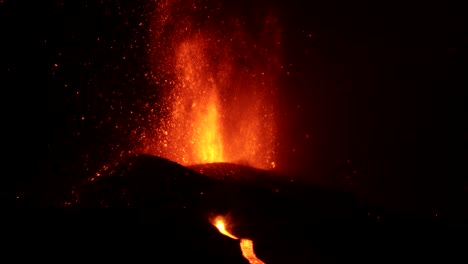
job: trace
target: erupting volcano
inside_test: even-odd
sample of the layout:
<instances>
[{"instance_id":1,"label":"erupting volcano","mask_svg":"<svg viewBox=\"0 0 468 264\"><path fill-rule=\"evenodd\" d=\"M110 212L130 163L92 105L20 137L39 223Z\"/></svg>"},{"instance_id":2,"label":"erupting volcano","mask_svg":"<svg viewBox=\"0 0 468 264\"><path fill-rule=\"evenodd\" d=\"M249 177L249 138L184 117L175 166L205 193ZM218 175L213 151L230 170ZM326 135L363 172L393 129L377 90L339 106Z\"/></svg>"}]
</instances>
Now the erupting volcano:
<instances>
[{"instance_id":1,"label":"erupting volcano","mask_svg":"<svg viewBox=\"0 0 468 264\"><path fill-rule=\"evenodd\" d=\"M22 257L15 252L41 252L36 257L61 254L82 262L101 259L111 263L187 263L222 264L369 263L468 263L462 235L468 233L468 159L464 148L468 143L462 121L465 117L466 59L465 9L452 4L450 12L442 3L411 1L347 1L227 0L61 1L0 1L0 19L3 25L0 73L4 102L4 140L7 144L0 196L3 226L13 232L3 232L2 256L12 251L11 259Z\"/></svg>"},{"instance_id":2,"label":"erupting volcano","mask_svg":"<svg viewBox=\"0 0 468 264\"><path fill-rule=\"evenodd\" d=\"M249 30L249 26L239 18L223 13L223 7L216 3L201 1L181 1L175 0L158 3L151 36L153 45L150 49L150 56L154 62L155 78L155 89L162 89L163 101L158 112L160 122L145 134L142 152L164 157L184 165L218 162L244 163L257 168L270 169L275 167L276 132L275 111L276 78L281 67L280 60L280 31L275 18L269 17L265 18L259 30Z\"/></svg>"}]
</instances>

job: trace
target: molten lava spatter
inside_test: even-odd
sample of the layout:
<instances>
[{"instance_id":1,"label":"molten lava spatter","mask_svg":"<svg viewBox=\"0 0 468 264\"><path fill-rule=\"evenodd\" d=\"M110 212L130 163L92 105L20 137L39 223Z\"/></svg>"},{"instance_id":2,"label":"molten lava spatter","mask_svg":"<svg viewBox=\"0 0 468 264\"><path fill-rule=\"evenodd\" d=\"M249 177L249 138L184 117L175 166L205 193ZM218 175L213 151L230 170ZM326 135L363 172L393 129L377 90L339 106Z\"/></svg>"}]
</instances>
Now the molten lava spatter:
<instances>
[{"instance_id":1,"label":"molten lava spatter","mask_svg":"<svg viewBox=\"0 0 468 264\"><path fill-rule=\"evenodd\" d=\"M248 30L247 25L236 17L221 14L222 5L212 1L186 1L175 0L160 2L157 7L154 26L152 31L153 45L150 50L150 54L154 60L155 89L162 89L163 102L155 119L162 120L145 134L143 152L161 156L185 165L216 162L246 163L257 168L270 169L275 167L276 137L276 113L275 100L277 77L281 66L279 61L280 39L280 32L275 18L264 18L261 30Z\"/></svg>"}]
</instances>

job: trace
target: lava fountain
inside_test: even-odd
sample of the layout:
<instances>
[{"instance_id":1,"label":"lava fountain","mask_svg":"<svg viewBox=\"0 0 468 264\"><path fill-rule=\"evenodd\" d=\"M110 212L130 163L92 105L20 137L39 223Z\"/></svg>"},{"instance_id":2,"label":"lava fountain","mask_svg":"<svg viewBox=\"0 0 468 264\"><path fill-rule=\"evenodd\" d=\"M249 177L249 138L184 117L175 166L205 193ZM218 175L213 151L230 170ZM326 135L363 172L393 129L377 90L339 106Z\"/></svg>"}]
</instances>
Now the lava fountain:
<instances>
[{"instance_id":1,"label":"lava fountain","mask_svg":"<svg viewBox=\"0 0 468 264\"><path fill-rule=\"evenodd\" d=\"M162 92L162 101L158 105L158 124L145 133L142 152L167 158L184 165L218 162L244 163L251 166L264 169L274 168L277 143L276 136L276 112L275 102L277 79L281 66L280 59L281 33L276 19L272 15L261 19L261 25L250 25L223 9L221 4L211 1L193 1L170 0L158 2L151 31L152 45L149 53L153 61L155 88Z\"/></svg>"}]
</instances>

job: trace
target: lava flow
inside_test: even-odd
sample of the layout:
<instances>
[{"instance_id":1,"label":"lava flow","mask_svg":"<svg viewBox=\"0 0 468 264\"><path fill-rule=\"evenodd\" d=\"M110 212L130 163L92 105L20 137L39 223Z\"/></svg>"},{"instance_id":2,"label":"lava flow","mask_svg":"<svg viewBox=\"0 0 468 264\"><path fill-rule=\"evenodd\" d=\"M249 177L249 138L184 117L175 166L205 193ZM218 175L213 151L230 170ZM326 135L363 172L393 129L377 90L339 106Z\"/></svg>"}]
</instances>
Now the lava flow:
<instances>
[{"instance_id":1,"label":"lava flow","mask_svg":"<svg viewBox=\"0 0 468 264\"><path fill-rule=\"evenodd\" d=\"M257 258L253 250L253 241L248 239L241 239L240 245L243 256L248 260L250 264L264 264L264 262Z\"/></svg>"},{"instance_id":2,"label":"lava flow","mask_svg":"<svg viewBox=\"0 0 468 264\"><path fill-rule=\"evenodd\" d=\"M276 139L276 116L275 97L278 72L281 68L279 56L281 34L275 17L262 18L260 29L249 30L245 22L236 17L225 12L222 5L213 1L194 1L169 0L157 3L155 19L151 37L153 45L150 54L154 63L155 87L162 91L162 103L156 119L161 120L153 128L152 132L145 133L144 153L161 156L185 165L219 162L244 163L257 168L270 169L275 167Z\"/></svg>"},{"instance_id":3,"label":"lava flow","mask_svg":"<svg viewBox=\"0 0 468 264\"><path fill-rule=\"evenodd\" d=\"M253 247L253 241L249 239L245 239L241 238L240 241L240 245L243 256L248 260L250 264L265 264L264 262L257 258L254 252ZM224 218L220 217L217 217L213 223L218 229L222 234L237 240L239 239L226 230L226 224Z\"/></svg>"}]
</instances>

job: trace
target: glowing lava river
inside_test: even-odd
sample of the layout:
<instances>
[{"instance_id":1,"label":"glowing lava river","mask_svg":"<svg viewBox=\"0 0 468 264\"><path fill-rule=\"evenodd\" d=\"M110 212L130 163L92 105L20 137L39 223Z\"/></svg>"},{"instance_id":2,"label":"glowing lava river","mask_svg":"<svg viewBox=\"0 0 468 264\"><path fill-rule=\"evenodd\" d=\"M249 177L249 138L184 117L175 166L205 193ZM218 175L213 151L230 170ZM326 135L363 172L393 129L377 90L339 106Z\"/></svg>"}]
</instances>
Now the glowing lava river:
<instances>
[{"instance_id":1,"label":"glowing lava river","mask_svg":"<svg viewBox=\"0 0 468 264\"><path fill-rule=\"evenodd\" d=\"M253 247L253 241L249 239L241 238L240 241L240 246L243 256L248 260L250 264L264 264L264 262L257 258L254 252ZM238 240L239 238L236 237L226 230L226 222L224 218L222 217L217 217L213 222L213 223L218 229L222 234L234 239Z\"/></svg>"}]
</instances>

